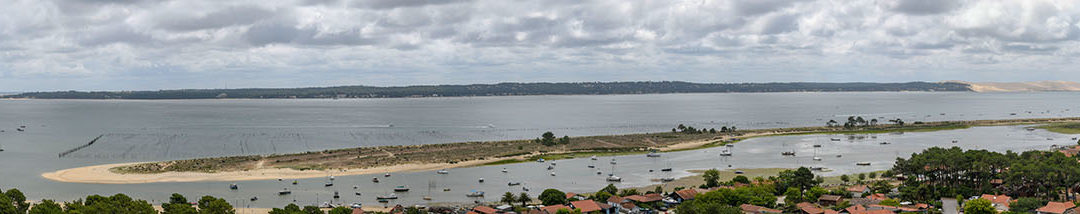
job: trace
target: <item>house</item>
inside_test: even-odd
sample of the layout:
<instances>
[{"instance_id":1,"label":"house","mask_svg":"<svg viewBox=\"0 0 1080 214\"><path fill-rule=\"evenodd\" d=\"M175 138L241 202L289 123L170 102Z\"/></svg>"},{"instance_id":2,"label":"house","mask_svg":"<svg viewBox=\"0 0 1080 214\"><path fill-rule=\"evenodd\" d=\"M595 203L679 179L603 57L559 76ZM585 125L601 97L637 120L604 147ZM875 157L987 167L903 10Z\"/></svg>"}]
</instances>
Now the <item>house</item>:
<instances>
[{"instance_id":1,"label":"house","mask_svg":"<svg viewBox=\"0 0 1080 214\"><path fill-rule=\"evenodd\" d=\"M566 193L566 198L569 199L574 198L578 200L586 200L587 198L583 196L579 195L575 193L569 192Z\"/></svg>"},{"instance_id":2,"label":"house","mask_svg":"<svg viewBox=\"0 0 1080 214\"><path fill-rule=\"evenodd\" d=\"M553 214L562 209L573 210L573 208L563 205L552 205L550 206L546 206L541 208L541 210L545 211L546 213Z\"/></svg>"},{"instance_id":3,"label":"house","mask_svg":"<svg viewBox=\"0 0 1080 214\"><path fill-rule=\"evenodd\" d=\"M796 205L796 207L800 209L800 213L807 214L838 214L839 212L833 210L820 208L817 205L806 202L803 202Z\"/></svg>"},{"instance_id":4,"label":"house","mask_svg":"<svg viewBox=\"0 0 1080 214\"><path fill-rule=\"evenodd\" d=\"M881 200L882 201L889 199L885 194L881 193L874 193L876 194L871 194L865 197L865 198L875 201L877 201L879 204Z\"/></svg>"},{"instance_id":5,"label":"house","mask_svg":"<svg viewBox=\"0 0 1080 214\"><path fill-rule=\"evenodd\" d=\"M645 203L649 203L656 202L662 200L662 196L659 194L657 194L653 193L655 194L637 195L632 195L624 197L623 196L624 199L636 202Z\"/></svg>"},{"instance_id":6,"label":"house","mask_svg":"<svg viewBox=\"0 0 1080 214\"><path fill-rule=\"evenodd\" d=\"M821 195L818 199L818 204L825 206L830 206L835 205L842 201L843 201L842 197L837 195Z\"/></svg>"},{"instance_id":7,"label":"house","mask_svg":"<svg viewBox=\"0 0 1080 214\"><path fill-rule=\"evenodd\" d=\"M1004 195L996 195L984 194L980 196L980 198L989 200L997 211L1000 212L1008 211L1009 209L1009 204L1011 200L1011 197Z\"/></svg>"},{"instance_id":8,"label":"house","mask_svg":"<svg viewBox=\"0 0 1080 214\"><path fill-rule=\"evenodd\" d=\"M693 200L699 192L694 189L684 189L682 190L676 191L670 196L674 199L679 203L681 203L687 200Z\"/></svg>"},{"instance_id":9,"label":"house","mask_svg":"<svg viewBox=\"0 0 1080 214\"><path fill-rule=\"evenodd\" d=\"M870 192L870 189L865 185L854 185L856 186L851 186L846 189L851 195L851 198L860 198L865 194Z\"/></svg>"},{"instance_id":10,"label":"house","mask_svg":"<svg viewBox=\"0 0 1080 214\"><path fill-rule=\"evenodd\" d=\"M472 209L474 212L482 214L495 214L499 211L494 208L489 207L485 206L477 206Z\"/></svg>"},{"instance_id":11,"label":"house","mask_svg":"<svg viewBox=\"0 0 1080 214\"><path fill-rule=\"evenodd\" d=\"M783 212L780 210L767 208L753 205L749 204L741 204L740 207L744 214L778 214Z\"/></svg>"},{"instance_id":12,"label":"house","mask_svg":"<svg viewBox=\"0 0 1080 214\"><path fill-rule=\"evenodd\" d=\"M1077 213L1076 207L1073 203L1069 202L1048 202L1048 204L1035 210L1037 214L1072 214Z\"/></svg>"},{"instance_id":13,"label":"house","mask_svg":"<svg viewBox=\"0 0 1080 214\"><path fill-rule=\"evenodd\" d=\"M571 206L569 207L576 209L580 209L582 213L602 213L609 214L613 213L612 206L605 204L601 204L596 202L592 200L584 200L580 201L575 201L571 202Z\"/></svg>"}]
</instances>

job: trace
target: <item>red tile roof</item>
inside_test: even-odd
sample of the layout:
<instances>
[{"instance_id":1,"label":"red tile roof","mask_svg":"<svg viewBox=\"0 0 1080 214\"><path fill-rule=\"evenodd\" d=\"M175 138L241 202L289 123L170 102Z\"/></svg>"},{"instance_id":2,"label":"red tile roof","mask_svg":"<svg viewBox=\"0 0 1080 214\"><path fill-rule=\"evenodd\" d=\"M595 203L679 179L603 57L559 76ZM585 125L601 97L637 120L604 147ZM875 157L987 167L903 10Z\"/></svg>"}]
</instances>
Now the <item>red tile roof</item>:
<instances>
[{"instance_id":1,"label":"red tile roof","mask_svg":"<svg viewBox=\"0 0 1080 214\"><path fill-rule=\"evenodd\" d=\"M471 209L474 211L485 214L494 214L498 211L495 209L490 207L484 206L478 206Z\"/></svg>"},{"instance_id":2,"label":"red tile roof","mask_svg":"<svg viewBox=\"0 0 1080 214\"><path fill-rule=\"evenodd\" d=\"M659 194L657 194L653 193L655 194L639 195L632 195L624 197L624 199L633 201L642 202L651 202L660 201L663 197Z\"/></svg>"},{"instance_id":3,"label":"red tile roof","mask_svg":"<svg viewBox=\"0 0 1080 214\"><path fill-rule=\"evenodd\" d=\"M744 212L755 213L782 213L782 211L780 210L772 209L753 205L749 204L743 204L739 206Z\"/></svg>"},{"instance_id":4,"label":"red tile roof","mask_svg":"<svg viewBox=\"0 0 1080 214\"><path fill-rule=\"evenodd\" d=\"M576 193L568 192L566 193L565 194L567 199L571 198L575 196L577 196L577 194Z\"/></svg>"},{"instance_id":5,"label":"red tile roof","mask_svg":"<svg viewBox=\"0 0 1080 214\"><path fill-rule=\"evenodd\" d=\"M692 189L683 189L685 190L680 190L675 192L679 197L685 200L692 200L698 193L696 190Z\"/></svg>"},{"instance_id":6,"label":"red tile roof","mask_svg":"<svg viewBox=\"0 0 1080 214\"><path fill-rule=\"evenodd\" d=\"M595 201L591 200L583 200L579 201L575 201L571 202L571 206L574 208L580 209L582 213L586 213L601 210L601 208Z\"/></svg>"},{"instance_id":7,"label":"red tile roof","mask_svg":"<svg viewBox=\"0 0 1080 214\"><path fill-rule=\"evenodd\" d=\"M856 186L851 186L847 188L847 191L852 192L864 192L868 190L868 187L865 185L854 185Z\"/></svg>"},{"instance_id":8,"label":"red tile roof","mask_svg":"<svg viewBox=\"0 0 1080 214\"><path fill-rule=\"evenodd\" d=\"M871 200L885 200L889 199L885 194L881 193L877 193L875 194L868 195L867 197L864 197Z\"/></svg>"},{"instance_id":9,"label":"red tile roof","mask_svg":"<svg viewBox=\"0 0 1080 214\"><path fill-rule=\"evenodd\" d=\"M796 205L796 207L797 207L805 213L812 214L822 214L826 212L824 209L820 208L813 204L807 202L803 202Z\"/></svg>"},{"instance_id":10,"label":"red tile roof","mask_svg":"<svg viewBox=\"0 0 1080 214\"><path fill-rule=\"evenodd\" d=\"M612 196L607 199L607 202L612 203L622 203L625 199L622 197L616 196Z\"/></svg>"},{"instance_id":11,"label":"red tile roof","mask_svg":"<svg viewBox=\"0 0 1080 214\"><path fill-rule=\"evenodd\" d=\"M1004 205L1006 207L1008 207L1011 200L1011 197L1004 195L996 195L984 194L979 198L990 200L992 203Z\"/></svg>"},{"instance_id":12,"label":"red tile roof","mask_svg":"<svg viewBox=\"0 0 1080 214\"><path fill-rule=\"evenodd\" d=\"M822 195L817 199L820 201L832 201L837 202L841 200L842 198L841 196L835 195Z\"/></svg>"},{"instance_id":13,"label":"red tile roof","mask_svg":"<svg viewBox=\"0 0 1080 214\"><path fill-rule=\"evenodd\" d=\"M1070 202L1048 202L1048 204L1035 210L1038 212L1053 213L1063 213L1067 210L1076 206L1072 203Z\"/></svg>"},{"instance_id":14,"label":"red tile roof","mask_svg":"<svg viewBox=\"0 0 1080 214\"><path fill-rule=\"evenodd\" d=\"M553 214L557 212L557 211L561 209L565 209L572 210L570 207L563 205L552 205L550 206L546 206L542 208L541 209L549 213Z\"/></svg>"}]
</instances>

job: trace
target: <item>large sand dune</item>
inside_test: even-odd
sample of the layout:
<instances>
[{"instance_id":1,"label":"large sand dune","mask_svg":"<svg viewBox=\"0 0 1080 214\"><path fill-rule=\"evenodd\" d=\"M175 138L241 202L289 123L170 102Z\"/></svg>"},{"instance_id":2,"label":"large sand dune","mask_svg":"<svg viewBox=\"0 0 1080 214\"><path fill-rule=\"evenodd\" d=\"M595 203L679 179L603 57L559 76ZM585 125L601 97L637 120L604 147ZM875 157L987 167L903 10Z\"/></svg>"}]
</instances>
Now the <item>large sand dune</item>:
<instances>
[{"instance_id":1,"label":"large sand dune","mask_svg":"<svg viewBox=\"0 0 1080 214\"><path fill-rule=\"evenodd\" d=\"M1034 82L963 82L969 84L972 91L979 92L1019 92L1042 91L1080 91L1080 83L1069 81L1038 81Z\"/></svg>"}]
</instances>

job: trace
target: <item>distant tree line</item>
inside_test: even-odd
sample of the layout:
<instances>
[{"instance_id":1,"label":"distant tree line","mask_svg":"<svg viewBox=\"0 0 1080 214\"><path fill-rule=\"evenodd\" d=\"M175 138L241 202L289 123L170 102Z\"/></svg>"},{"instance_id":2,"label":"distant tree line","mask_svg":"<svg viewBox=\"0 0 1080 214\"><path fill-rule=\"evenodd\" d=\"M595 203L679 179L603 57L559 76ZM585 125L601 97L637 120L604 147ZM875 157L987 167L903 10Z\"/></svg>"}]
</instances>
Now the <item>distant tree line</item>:
<instances>
[{"instance_id":1,"label":"distant tree line","mask_svg":"<svg viewBox=\"0 0 1080 214\"><path fill-rule=\"evenodd\" d=\"M932 201L942 197L975 196L984 193L1000 193L1020 198L1025 197L1049 200L1061 200L1066 192L1075 192L1080 189L1076 184L1080 183L1080 165L1075 157L1068 157L1059 152L1047 151L1028 151L1020 154L1009 151L1000 153L983 150L963 150L958 147L947 148L933 147L913 155L907 159L899 158L891 171L905 178L904 185L900 186L901 199L918 201Z\"/></svg>"},{"instance_id":2,"label":"distant tree line","mask_svg":"<svg viewBox=\"0 0 1080 214\"><path fill-rule=\"evenodd\" d=\"M704 129L705 128L699 129L692 126L688 126L683 124L679 124L679 125L672 129L671 131L675 133L692 134L696 134L709 133L713 134L720 133L727 133L737 131L735 126L730 127L724 126L718 130L714 128Z\"/></svg>"},{"instance_id":3,"label":"distant tree line","mask_svg":"<svg viewBox=\"0 0 1080 214\"><path fill-rule=\"evenodd\" d=\"M944 83L918 82L896 83L810 83L806 82L784 83L697 83L670 81L660 82L591 82L569 83L510 83L459 85L432 85L389 87L357 86L294 88L200 89L165 90L151 91L79 91L33 92L1 96L0 98L76 99L196 99L241 98L249 99L266 98L383 98L406 97L449 97L472 96L555 95L610 94L701 93L742 92L832 92L855 91L970 91L968 84L950 82Z\"/></svg>"}]
</instances>

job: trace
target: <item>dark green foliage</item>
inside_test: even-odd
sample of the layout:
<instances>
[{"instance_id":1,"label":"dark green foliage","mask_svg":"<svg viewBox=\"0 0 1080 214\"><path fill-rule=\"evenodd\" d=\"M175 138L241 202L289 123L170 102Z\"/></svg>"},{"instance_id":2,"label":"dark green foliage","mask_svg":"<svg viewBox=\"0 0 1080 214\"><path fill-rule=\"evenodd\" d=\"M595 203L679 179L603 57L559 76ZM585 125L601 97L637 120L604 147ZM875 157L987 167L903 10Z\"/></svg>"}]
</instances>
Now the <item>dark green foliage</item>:
<instances>
[{"instance_id":1,"label":"dark green foliage","mask_svg":"<svg viewBox=\"0 0 1080 214\"><path fill-rule=\"evenodd\" d=\"M640 194L637 189L622 189L618 195L623 197L631 195L640 195Z\"/></svg>"},{"instance_id":2,"label":"dark green foliage","mask_svg":"<svg viewBox=\"0 0 1080 214\"><path fill-rule=\"evenodd\" d=\"M963 209L965 214L996 214L996 209L992 205L991 201L985 199L981 199L969 200L964 202Z\"/></svg>"},{"instance_id":3,"label":"dark green foliage","mask_svg":"<svg viewBox=\"0 0 1080 214\"><path fill-rule=\"evenodd\" d=\"M19 212L14 204L14 202L11 198L4 194L0 194L0 214L15 214Z\"/></svg>"},{"instance_id":4,"label":"dark green foliage","mask_svg":"<svg viewBox=\"0 0 1080 214\"><path fill-rule=\"evenodd\" d=\"M542 134L541 138L536 138L538 139L534 140L535 142L546 146L552 146L556 145L555 139L555 135L551 132L550 131Z\"/></svg>"},{"instance_id":5,"label":"dark green foliage","mask_svg":"<svg viewBox=\"0 0 1080 214\"><path fill-rule=\"evenodd\" d=\"M200 213L205 214L231 214L236 213L234 209L225 199L208 196L203 196L200 200L198 204Z\"/></svg>"},{"instance_id":6,"label":"dark green foliage","mask_svg":"<svg viewBox=\"0 0 1080 214\"><path fill-rule=\"evenodd\" d=\"M1009 204L1009 211L1015 212L1026 213L1033 213L1034 210L1047 204L1048 200L1036 198L1028 197L1021 197L1014 202Z\"/></svg>"},{"instance_id":7,"label":"dark green foliage","mask_svg":"<svg viewBox=\"0 0 1080 214\"><path fill-rule=\"evenodd\" d=\"M594 82L572 83L514 83L392 87L349 86L305 88L224 89L194 89L149 91L91 92L68 91L56 92L34 92L0 97L5 98L81 99L204 99L227 98L329 98L341 95L348 97L388 97L473 96L528 95L610 94L684 93L747 92L790 92L813 91L970 91L967 84L959 83L940 83L920 82L898 83L714 83L706 84L683 82L610 82L604 83Z\"/></svg>"},{"instance_id":8,"label":"dark green foliage","mask_svg":"<svg viewBox=\"0 0 1080 214\"><path fill-rule=\"evenodd\" d=\"M563 204L567 203L566 197L565 193L556 189L545 189L541 194L538 199L541 200L542 204L546 206L553 205Z\"/></svg>"},{"instance_id":9,"label":"dark green foliage","mask_svg":"<svg viewBox=\"0 0 1080 214\"><path fill-rule=\"evenodd\" d=\"M14 188L2 193L7 196L14 204L18 213L25 213L29 206L28 202L26 202L26 198L24 194L19 190Z\"/></svg>"},{"instance_id":10,"label":"dark green foliage","mask_svg":"<svg viewBox=\"0 0 1080 214\"><path fill-rule=\"evenodd\" d=\"M28 214L62 214L63 210L61 206L57 203L51 200L42 200L41 202L35 205L29 210Z\"/></svg>"},{"instance_id":11,"label":"dark green foliage","mask_svg":"<svg viewBox=\"0 0 1080 214\"><path fill-rule=\"evenodd\" d=\"M735 176L731 181L734 183L750 184L751 183L750 179L745 176L741 175L737 175L739 176Z\"/></svg>"},{"instance_id":12,"label":"dark green foliage","mask_svg":"<svg viewBox=\"0 0 1080 214\"><path fill-rule=\"evenodd\" d=\"M306 214L325 214L325 212L321 211L318 207L314 206L304 206L302 211Z\"/></svg>"},{"instance_id":13,"label":"dark green foliage","mask_svg":"<svg viewBox=\"0 0 1080 214\"><path fill-rule=\"evenodd\" d=\"M690 213L694 214L701 213L741 213L740 209L736 207L742 204L752 204L762 206L770 207L775 205L776 198L771 191L772 187L762 186L753 186L751 187L741 187L734 189L723 189L698 195L694 200L686 201L681 204L677 207L678 213Z\"/></svg>"},{"instance_id":14,"label":"dark green foliage","mask_svg":"<svg viewBox=\"0 0 1080 214\"><path fill-rule=\"evenodd\" d=\"M352 213L352 209L347 207L335 207L328 212L328 214L350 214ZM414 209L416 208L411 208Z\"/></svg>"},{"instance_id":15,"label":"dark green foliage","mask_svg":"<svg viewBox=\"0 0 1080 214\"><path fill-rule=\"evenodd\" d=\"M295 204L290 203L282 209L277 208L273 208L269 213L270 214L304 214L303 210L299 209L301 208Z\"/></svg>"},{"instance_id":16,"label":"dark green foliage","mask_svg":"<svg viewBox=\"0 0 1080 214\"><path fill-rule=\"evenodd\" d=\"M712 187L716 187L720 185L719 178L720 180L719 170L715 169L709 169L704 172L703 177L703 178L705 182L705 186L710 188Z\"/></svg>"},{"instance_id":17,"label":"dark green foliage","mask_svg":"<svg viewBox=\"0 0 1080 214\"><path fill-rule=\"evenodd\" d=\"M189 204L179 203L168 203L162 205L163 210L163 214L194 214L199 213L197 209Z\"/></svg>"},{"instance_id":18,"label":"dark green foliage","mask_svg":"<svg viewBox=\"0 0 1080 214\"><path fill-rule=\"evenodd\" d=\"M560 138L558 142L558 144L569 144L571 139L569 136L565 136L561 138Z\"/></svg>"},{"instance_id":19,"label":"dark green foliage","mask_svg":"<svg viewBox=\"0 0 1080 214\"><path fill-rule=\"evenodd\" d=\"M79 200L65 204L67 208L66 213L103 213L126 214L156 214L157 212L151 204L143 200L135 200L123 194L117 194L109 197L106 197L98 195L94 195L86 197L85 201Z\"/></svg>"},{"instance_id":20,"label":"dark green foliage","mask_svg":"<svg viewBox=\"0 0 1080 214\"><path fill-rule=\"evenodd\" d=\"M957 147L947 149L935 147L913 155L908 159L898 159L892 171L908 178L900 189L902 199L918 201L931 201L941 197L951 197L957 195L976 195L999 191L1010 196L1021 197L1033 197L1045 199L1057 199L1064 188L1080 182L1080 166L1075 158L1067 157L1058 152L1030 151L1019 154L1008 152L1003 154L984 150L963 150ZM1004 184L997 188L989 182L994 179L1004 179Z\"/></svg>"},{"instance_id":21,"label":"dark green foliage","mask_svg":"<svg viewBox=\"0 0 1080 214\"><path fill-rule=\"evenodd\" d=\"M527 193L525 192L521 192L517 198L516 198L518 202L519 202L523 205L521 206L526 206L526 204L532 201L532 200L531 196Z\"/></svg>"},{"instance_id":22,"label":"dark green foliage","mask_svg":"<svg viewBox=\"0 0 1080 214\"><path fill-rule=\"evenodd\" d=\"M606 192L612 195L617 194L618 192L618 188L612 184L607 185L607 186L600 190L600 192Z\"/></svg>"},{"instance_id":23,"label":"dark green foliage","mask_svg":"<svg viewBox=\"0 0 1080 214\"><path fill-rule=\"evenodd\" d=\"M513 193L509 192L505 192L501 199L500 198L500 202L507 203L505 204L511 205L515 202L517 201L515 196Z\"/></svg>"}]
</instances>

